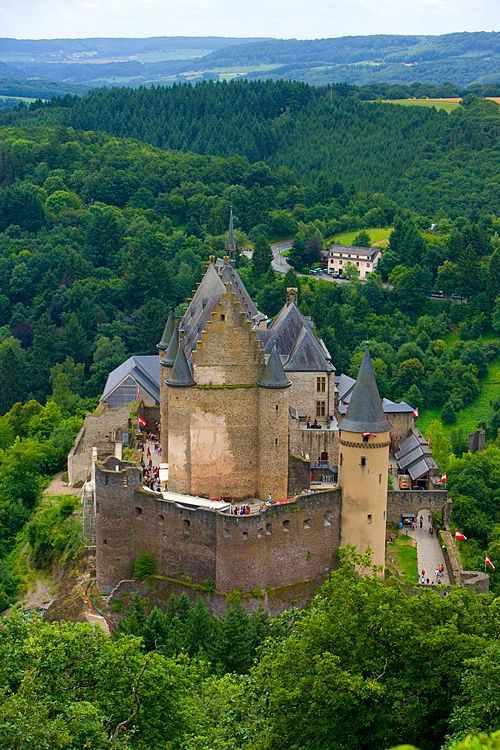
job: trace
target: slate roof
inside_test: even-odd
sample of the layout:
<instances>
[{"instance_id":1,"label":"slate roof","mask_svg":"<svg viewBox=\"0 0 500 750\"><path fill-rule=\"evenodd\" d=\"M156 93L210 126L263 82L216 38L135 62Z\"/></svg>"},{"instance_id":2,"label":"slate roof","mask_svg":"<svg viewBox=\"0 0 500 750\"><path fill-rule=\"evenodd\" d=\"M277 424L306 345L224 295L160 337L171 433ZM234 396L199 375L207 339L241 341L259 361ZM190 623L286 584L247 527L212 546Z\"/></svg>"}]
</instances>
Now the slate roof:
<instances>
[{"instance_id":1,"label":"slate roof","mask_svg":"<svg viewBox=\"0 0 500 750\"><path fill-rule=\"evenodd\" d=\"M264 349L265 353L269 354L275 346L281 357L285 371L335 371L330 361L330 355L322 340L315 336L311 319L303 315L294 302L285 304L267 330L257 330L257 335Z\"/></svg>"},{"instance_id":2,"label":"slate roof","mask_svg":"<svg viewBox=\"0 0 500 750\"><path fill-rule=\"evenodd\" d=\"M352 391L346 414L339 425L339 429L357 433L368 432L378 433L383 432L389 432L391 428L385 417L368 349L366 349L355 385Z\"/></svg>"},{"instance_id":3,"label":"slate roof","mask_svg":"<svg viewBox=\"0 0 500 750\"><path fill-rule=\"evenodd\" d=\"M330 247L330 254L343 255L343 257L350 255L357 257L362 256L371 260L376 254L381 252L380 247L370 247L346 246L335 244Z\"/></svg>"},{"instance_id":4,"label":"slate roof","mask_svg":"<svg viewBox=\"0 0 500 750\"><path fill-rule=\"evenodd\" d=\"M175 321L172 313L170 310L168 317L160 342L157 344L157 348L163 350L167 348L171 338L173 332L175 327Z\"/></svg>"},{"instance_id":5,"label":"slate roof","mask_svg":"<svg viewBox=\"0 0 500 750\"><path fill-rule=\"evenodd\" d=\"M158 355L136 355L130 357L109 374L101 397L101 401L105 401L127 377L131 376L140 386L144 390L159 403L160 397L159 382L160 384L160 367Z\"/></svg>"},{"instance_id":6,"label":"slate roof","mask_svg":"<svg viewBox=\"0 0 500 750\"><path fill-rule=\"evenodd\" d=\"M192 373L191 368L186 358L185 352L182 347L179 347L175 361L170 375L167 381L168 385L176 387L185 387L194 386L195 382Z\"/></svg>"},{"instance_id":7,"label":"slate roof","mask_svg":"<svg viewBox=\"0 0 500 750\"><path fill-rule=\"evenodd\" d=\"M179 343L179 331L178 326L175 326L163 359L161 361L161 365L172 367L175 361L177 354Z\"/></svg>"},{"instance_id":8,"label":"slate roof","mask_svg":"<svg viewBox=\"0 0 500 750\"><path fill-rule=\"evenodd\" d=\"M397 462L398 468L409 473L410 477L415 480L421 477L430 471L437 468L437 466L432 456L430 447L424 437L417 431L413 431L406 439L401 442L399 450L395 455Z\"/></svg>"},{"instance_id":9,"label":"slate roof","mask_svg":"<svg viewBox=\"0 0 500 750\"><path fill-rule=\"evenodd\" d=\"M344 374L342 374L338 377L337 384L338 393L340 401L347 400L345 396L351 392L356 382L354 378Z\"/></svg>"},{"instance_id":10,"label":"slate roof","mask_svg":"<svg viewBox=\"0 0 500 750\"><path fill-rule=\"evenodd\" d=\"M272 389L285 388L289 387L291 383L287 378L279 355L275 346L274 346L263 373L258 383L259 386Z\"/></svg>"}]
</instances>

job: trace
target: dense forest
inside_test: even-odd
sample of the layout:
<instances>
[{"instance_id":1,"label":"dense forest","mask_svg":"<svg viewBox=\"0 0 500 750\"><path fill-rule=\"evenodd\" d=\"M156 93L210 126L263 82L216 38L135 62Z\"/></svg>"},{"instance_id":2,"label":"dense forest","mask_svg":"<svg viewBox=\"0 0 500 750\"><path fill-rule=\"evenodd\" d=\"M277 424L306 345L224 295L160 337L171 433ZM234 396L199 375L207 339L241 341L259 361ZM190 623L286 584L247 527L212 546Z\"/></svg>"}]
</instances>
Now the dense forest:
<instances>
[{"instance_id":1,"label":"dense forest","mask_svg":"<svg viewBox=\"0 0 500 750\"><path fill-rule=\"evenodd\" d=\"M225 156L241 154L251 161L265 160L272 166L287 167L300 177L301 183L314 182L321 174L329 181L357 191L383 192L397 202L432 218L443 211L447 216L476 215L496 211L498 206L500 162L497 145L500 128L498 104L470 96L451 114L436 110L375 103L360 100L357 89L343 85L327 90L284 81L253 82L237 81L230 83L209 83L150 89L97 89L82 97L67 97L33 109L3 116L4 123L59 123L80 129L103 130L119 136L131 136L161 147Z\"/></svg>"},{"instance_id":2,"label":"dense forest","mask_svg":"<svg viewBox=\"0 0 500 750\"><path fill-rule=\"evenodd\" d=\"M158 750L324 750L385 750L401 743L413 743L423 750L495 750L500 734L486 736L498 727L497 687L499 678L498 607L491 594L480 597L463 589L456 589L445 599L430 589L412 596L394 579L385 583L377 577L355 573L354 562L369 574L368 560L347 555L305 611L291 611L270 622L262 612L247 616L235 594L224 618L215 619L200 601L193 607L186 596L170 599L165 608L147 612L137 598L113 638L88 625L65 622L50 623L18 614L4 619L0 633L0 746L28 750L83 749Z\"/></svg>"}]
</instances>

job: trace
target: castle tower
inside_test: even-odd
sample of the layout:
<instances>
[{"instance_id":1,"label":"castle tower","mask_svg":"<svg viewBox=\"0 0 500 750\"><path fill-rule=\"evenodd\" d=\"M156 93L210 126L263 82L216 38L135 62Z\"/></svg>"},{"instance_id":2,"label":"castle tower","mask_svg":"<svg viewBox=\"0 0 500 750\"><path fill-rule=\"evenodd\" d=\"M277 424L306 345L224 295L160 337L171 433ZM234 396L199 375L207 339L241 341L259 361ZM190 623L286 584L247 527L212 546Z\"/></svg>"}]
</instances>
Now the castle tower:
<instances>
[{"instance_id":1,"label":"castle tower","mask_svg":"<svg viewBox=\"0 0 500 750\"><path fill-rule=\"evenodd\" d=\"M340 454L339 459L339 484L342 490L341 533L341 545L354 544L361 553L370 547L373 552L373 563L384 568L387 506L387 487L389 460L390 426L385 418L369 354L367 349L363 359L346 414L339 425Z\"/></svg>"},{"instance_id":2,"label":"castle tower","mask_svg":"<svg viewBox=\"0 0 500 750\"><path fill-rule=\"evenodd\" d=\"M179 335L178 326L174 325L168 345L160 359L160 411L161 433L162 461L168 464L168 398L166 382L170 376L177 354L179 346Z\"/></svg>"},{"instance_id":3,"label":"castle tower","mask_svg":"<svg viewBox=\"0 0 500 750\"><path fill-rule=\"evenodd\" d=\"M288 431L289 399L288 390L291 384L286 375L277 350L274 346L266 366L258 382L258 430L259 440L258 451L259 455L258 466L258 496L264 501L270 494L274 500L284 500L287 496L288 472Z\"/></svg>"},{"instance_id":4,"label":"castle tower","mask_svg":"<svg viewBox=\"0 0 500 750\"><path fill-rule=\"evenodd\" d=\"M168 490L187 494L191 493L191 414L193 406L193 394L191 390L195 383L190 366L187 360L182 346L179 341L178 351L166 384L167 388L169 427L168 451L169 471Z\"/></svg>"},{"instance_id":5,"label":"castle tower","mask_svg":"<svg viewBox=\"0 0 500 750\"><path fill-rule=\"evenodd\" d=\"M161 339L157 346L160 362L160 415L161 429L163 430L163 424L167 425L168 413L164 413L164 409L167 403L166 394L165 381L170 373L170 370L165 371L165 355L175 328L175 322L171 311L170 310L168 317Z\"/></svg>"}]
</instances>

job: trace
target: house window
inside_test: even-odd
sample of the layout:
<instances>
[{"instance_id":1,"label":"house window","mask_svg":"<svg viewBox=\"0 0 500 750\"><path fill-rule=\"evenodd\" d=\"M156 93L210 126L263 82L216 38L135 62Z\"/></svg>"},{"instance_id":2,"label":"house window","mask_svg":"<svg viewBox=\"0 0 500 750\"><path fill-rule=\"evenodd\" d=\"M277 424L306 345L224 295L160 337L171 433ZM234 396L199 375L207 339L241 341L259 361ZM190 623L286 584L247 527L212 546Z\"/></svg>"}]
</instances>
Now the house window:
<instances>
[{"instance_id":1,"label":"house window","mask_svg":"<svg viewBox=\"0 0 500 750\"><path fill-rule=\"evenodd\" d=\"M326 389L326 377L324 376L321 376L317 377L317 392L324 393L325 393Z\"/></svg>"},{"instance_id":2,"label":"house window","mask_svg":"<svg viewBox=\"0 0 500 750\"><path fill-rule=\"evenodd\" d=\"M356 265L359 266L360 265L359 261L356 261Z\"/></svg>"},{"instance_id":3,"label":"house window","mask_svg":"<svg viewBox=\"0 0 500 750\"><path fill-rule=\"evenodd\" d=\"M317 401L316 404L316 417L324 417L326 414L326 402L324 401Z\"/></svg>"}]
</instances>

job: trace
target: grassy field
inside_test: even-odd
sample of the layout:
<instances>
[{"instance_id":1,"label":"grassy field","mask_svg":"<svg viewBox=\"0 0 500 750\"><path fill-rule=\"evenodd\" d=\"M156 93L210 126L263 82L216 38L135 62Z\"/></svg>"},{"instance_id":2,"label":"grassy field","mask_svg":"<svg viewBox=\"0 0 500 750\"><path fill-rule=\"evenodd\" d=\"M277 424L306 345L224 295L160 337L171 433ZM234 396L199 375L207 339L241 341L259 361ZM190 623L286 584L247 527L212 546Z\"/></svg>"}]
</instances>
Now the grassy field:
<instances>
[{"instance_id":1,"label":"grassy field","mask_svg":"<svg viewBox=\"0 0 500 750\"><path fill-rule=\"evenodd\" d=\"M415 585L417 582L418 569L417 564L417 550L414 540L403 533L396 532L396 537L394 541L387 544L387 566L392 573L402 578L405 583L409 585Z\"/></svg>"},{"instance_id":2,"label":"grassy field","mask_svg":"<svg viewBox=\"0 0 500 750\"><path fill-rule=\"evenodd\" d=\"M460 105L460 99L396 99L394 100L377 100L383 102L408 106L430 107L434 107L439 110L441 109L449 113Z\"/></svg>"},{"instance_id":3,"label":"grassy field","mask_svg":"<svg viewBox=\"0 0 500 750\"><path fill-rule=\"evenodd\" d=\"M0 94L0 100L11 100L13 99L17 101L22 101L27 103L31 103L36 101L37 99L35 98L19 96L15 96L7 95ZM47 101L46 99L42 99L42 101Z\"/></svg>"},{"instance_id":4,"label":"grassy field","mask_svg":"<svg viewBox=\"0 0 500 750\"><path fill-rule=\"evenodd\" d=\"M467 434L474 431L478 426L480 422L488 421L491 415L490 401L499 398L500 388L500 357L490 363L487 376L480 381L481 389L476 399L465 407L457 416L457 421L451 425L443 425L444 432L449 434L452 430L461 429ZM440 421L441 408L423 409L417 421L417 428L426 436L432 421L436 420Z\"/></svg>"},{"instance_id":5,"label":"grassy field","mask_svg":"<svg viewBox=\"0 0 500 750\"><path fill-rule=\"evenodd\" d=\"M388 243L389 237L392 231L392 227L374 227L372 228L368 228L344 232L333 237L332 240L339 244L348 246L352 245L353 241L360 231L365 231L369 234L372 246L378 246L385 247Z\"/></svg>"}]
</instances>

